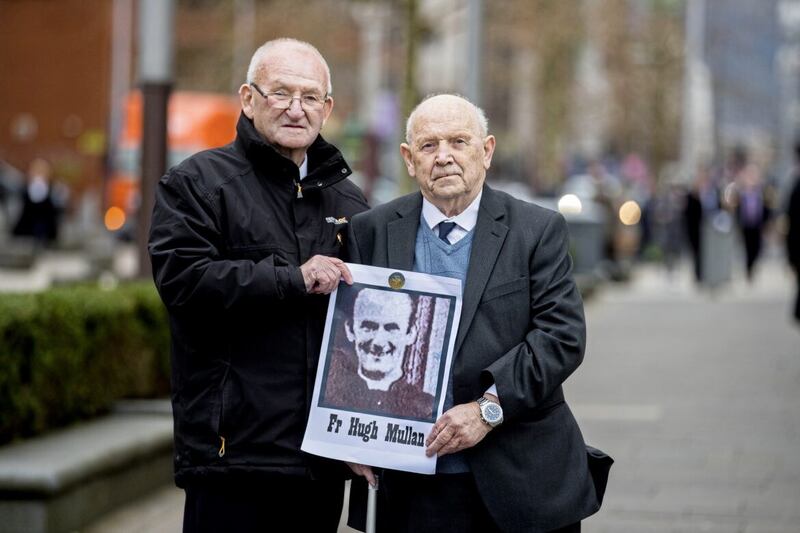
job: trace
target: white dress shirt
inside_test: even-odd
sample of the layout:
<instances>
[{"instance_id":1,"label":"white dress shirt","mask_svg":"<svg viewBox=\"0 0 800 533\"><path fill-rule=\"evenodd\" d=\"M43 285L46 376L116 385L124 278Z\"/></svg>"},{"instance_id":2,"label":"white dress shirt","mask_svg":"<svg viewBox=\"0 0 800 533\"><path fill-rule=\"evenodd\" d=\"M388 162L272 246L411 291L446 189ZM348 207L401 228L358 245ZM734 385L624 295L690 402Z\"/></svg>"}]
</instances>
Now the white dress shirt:
<instances>
[{"instance_id":1,"label":"white dress shirt","mask_svg":"<svg viewBox=\"0 0 800 533\"><path fill-rule=\"evenodd\" d=\"M299 167L299 180L303 180L308 174L308 157L306 156L303 161Z\"/></svg>"},{"instance_id":2,"label":"white dress shirt","mask_svg":"<svg viewBox=\"0 0 800 533\"><path fill-rule=\"evenodd\" d=\"M475 227L477 220L480 202L482 195L482 189L477 196L464 211L453 217L448 217L443 213L433 204L423 197L422 212L423 217L428 226L433 230L442 222L453 222L457 225L448 234L447 239L450 244L455 244L460 240Z\"/></svg>"}]
</instances>

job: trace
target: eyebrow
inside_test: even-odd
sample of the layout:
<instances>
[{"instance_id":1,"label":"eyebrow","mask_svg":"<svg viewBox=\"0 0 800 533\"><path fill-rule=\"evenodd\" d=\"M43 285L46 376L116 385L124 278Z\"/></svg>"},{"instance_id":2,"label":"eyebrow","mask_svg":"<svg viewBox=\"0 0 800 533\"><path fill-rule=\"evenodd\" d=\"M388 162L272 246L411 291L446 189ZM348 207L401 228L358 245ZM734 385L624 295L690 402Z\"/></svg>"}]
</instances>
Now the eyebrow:
<instances>
[{"instance_id":1,"label":"eyebrow","mask_svg":"<svg viewBox=\"0 0 800 533\"><path fill-rule=\"evenodd\" d=\"M419 137L415 142L418 143L422 143L427 142L431 140L448 139L467 137L475 137L476 134L467 130L462 130L449 134L445 136L438 134L430 134Z\"/></svg>"},{"instance_id":2,"label":"eyebrow","mask_svg":"<svg viewBox=\"0 0 800 533\"><path fill-rule=\"evenodd\" d=\"M313 84L302 84L304 83L297 84L289 83L282 79L279 78L265 85L268 87L275 87L286 88L292 90L298 90L304 94L312 92L318 92L321 94L325 94L324 82L317 86L313 86Z\"/></svg>"}]
</instances>

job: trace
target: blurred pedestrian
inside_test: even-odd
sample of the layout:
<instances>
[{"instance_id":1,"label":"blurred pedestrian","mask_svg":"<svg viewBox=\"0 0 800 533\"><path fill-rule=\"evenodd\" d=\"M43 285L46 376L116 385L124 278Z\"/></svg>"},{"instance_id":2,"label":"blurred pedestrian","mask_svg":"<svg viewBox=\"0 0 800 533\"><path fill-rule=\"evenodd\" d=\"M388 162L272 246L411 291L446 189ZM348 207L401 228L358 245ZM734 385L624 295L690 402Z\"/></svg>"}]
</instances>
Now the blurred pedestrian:
<instances>
[{"instance_id":1,"label":"blurred pedestrian","mask_svg":"<svg viewBox=\"0 0 800 533\"><path fill-rule=\"evenodd\" d=\"M718 188L713 181L710 169L702 165L698 170L693 183L686 197L685 212L685 220L687 235L693 261L695 279L700 284L703 280L703 244L702 240L703 226L711 220L721 207L720 193Z\"/></svg>"},{"instance_id":2,"label":"blurred pedestrian","mask_svg":"<svg viewBox=\"0 0 800 533\"><path fill-rule=\"evenodd\" d=\"M52 182L52 168L49 162L42 158L37 158L30 163L27 178L27 182L22 192L23 200L22 211L12 231L14 236L32 237L38 246L43 246L49 245L57 239L58 231L58 210L55 203Z\"/></svg>"},{"instance_id":3,"label":"blurred pedestrian","mask_svg":"<svg viewBox=\"0 0 800 533\"><path fill-rule=\"evenodd\" d=\"M587 171L594 185L594 195L592 199L600 206L603 214L604 222L603 249L604 257L611 265L615 265L618 259L617 248L617 239L620 222L618 217L619 199L621 192L621 187L616 177L607 171L602 162L595 160L587 166Z\"/></svg>"},{"instance_id":4,"label":"blurred pedestrian","mask_svg":"<svg viewBox=\"0 0 800 533\"><path fill-rule=\"evenodd\" d=\"M663 255L663 262L668 272L672 274L683 250L685 239L685 230L683 220L683 216L687 194L684 188L678 183L669 183L661 187L660 193L654 196L653 209L654 226L657 244Z\"/></svg>"},{"instance_id":5,"label":"blurred pedestrian","mask_svg":"<svg viewBox=\"0 0 800 533\"><path fill-rule=\"evenodd\" d=\"M158 184L149 244L155 283L169 312L172 337L172 372L176 483L186 491L183 532L337 531L347 470L341 463L308 456L300 451L313 389L329 294L343 278L352 284L351 274L341 259L348 218L368 207L361 191L346 178L352 173L339 150L318 134L333 109L331 79L327 63L314 46L288 38L267 42L254 53L240 95L242 110L234 143L194 155L168 172Z\"/></svg>"},{"instance_id":6,"label":"blurred pedestrian","mask_svg":"<svg viewBox=\"0 0 800 533\"><path fill-rule=\"evenodd\" d=\"M795 158L794 185L790 197L787 212L788 224L787 241L786 239L788 260L796 275L798 291L795 302L794 313L795 319L800 323L800 141L795 145Z\"/></svg>"},{"instance_id":7,"label":"blurred pedestrian","mask_svg":"<svg viewBox=\"0 0 800 533\"><path fill-rule=\"evenodd\" d=\"M736 184L737 190L736 216L741 232L745 248L746 272L748 280L752 281L754 275L755 265L761 253L764 227L771 214L765 196L765 189L760 168L755 163L749 163L739 173Z\"/></svg>"}]
</instances>

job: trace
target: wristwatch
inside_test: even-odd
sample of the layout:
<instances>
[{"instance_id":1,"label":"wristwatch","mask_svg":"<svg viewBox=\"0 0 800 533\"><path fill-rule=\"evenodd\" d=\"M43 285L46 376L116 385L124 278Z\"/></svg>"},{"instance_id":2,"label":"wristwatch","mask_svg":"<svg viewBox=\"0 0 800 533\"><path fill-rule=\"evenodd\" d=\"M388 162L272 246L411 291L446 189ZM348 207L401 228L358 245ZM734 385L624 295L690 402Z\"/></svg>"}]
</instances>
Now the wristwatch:
<instances>
[{"instance_id":1,"label":"wristwatch","mask_svg":"<svg viewBox=\"0 0 800 533\"><path fill-rule=\"evenodd\" d=\"M497 403L485 397L482 397L477 400L480 410L480 415L483 422L494 428L500 425L504 421L502 407Z\"/></svg>"}]
</instances>

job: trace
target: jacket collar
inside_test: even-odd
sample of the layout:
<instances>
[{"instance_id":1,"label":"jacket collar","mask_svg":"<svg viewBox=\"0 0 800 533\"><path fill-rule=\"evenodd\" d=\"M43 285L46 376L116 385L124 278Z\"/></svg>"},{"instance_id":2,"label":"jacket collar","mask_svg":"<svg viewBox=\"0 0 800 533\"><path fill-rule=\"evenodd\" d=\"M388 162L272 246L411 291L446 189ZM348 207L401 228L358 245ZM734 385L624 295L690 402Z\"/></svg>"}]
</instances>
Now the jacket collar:
<instances>
[{"instance_id":1,"label":"jacket collar","mask_svg":"<svg viewBox=\"0 0 800 533\"><path fill-rule=\"evenodd\" d=\"M468 274L464 288L461 317L454 353L458 352L473 319L479 303L495 265L509 229L505 217L505 209L497 192L484 184L470 257ZM387 223L388 241L388 267L412 271L417 228L419 223L422 204L422 194L417 192L401 198L396 205L396 218Z\"/></svg>"},{"instance_id":2,"label":"jacket collar","mask_svg":"<svg viewBox=\"0 0 800 533\"><path fill-rule=\"evenodd\" d=\"M264 141L263 137L259 134L251 120L241 113L236 127L237 133L236 143L241 147L250 163L257 169L264 170L266 176L283 175L296 179L298 175L298 169L294 162L280 154L273 146ZM338 149L318 135L307 151L308 167L308 174L302 183L302 189L304 193L316 189L321 189L337 183L352 174L351 169Z\"/></svg>"}]
</instances>

